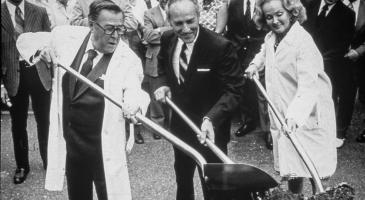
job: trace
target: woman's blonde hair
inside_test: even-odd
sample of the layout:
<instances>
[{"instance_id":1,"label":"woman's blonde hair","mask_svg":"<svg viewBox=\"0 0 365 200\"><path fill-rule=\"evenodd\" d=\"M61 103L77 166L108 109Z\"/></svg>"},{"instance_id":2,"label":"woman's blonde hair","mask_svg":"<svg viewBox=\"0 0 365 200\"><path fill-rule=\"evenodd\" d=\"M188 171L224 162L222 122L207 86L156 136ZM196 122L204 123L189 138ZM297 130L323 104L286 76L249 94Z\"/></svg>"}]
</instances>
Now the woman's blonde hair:
<instances>
[{"instance_id":1,"label":"woman's blonde hair","mask_svg":"<svg viewBox=\"0 0 365 200\"><path fill-rule=\"evenodd\" d=\"M289 12L291 19L290 19L293 24L296 20L297 21L301 24L307 19L306 12L306 10L302 3L298 0L256 0L255 13L253 19L257 27L261 30L261 29L268 30L264 14L262 10L262 8L263 4L272 1L281 1L282 4L285 9Z\"/></svg>"}]
</instances>

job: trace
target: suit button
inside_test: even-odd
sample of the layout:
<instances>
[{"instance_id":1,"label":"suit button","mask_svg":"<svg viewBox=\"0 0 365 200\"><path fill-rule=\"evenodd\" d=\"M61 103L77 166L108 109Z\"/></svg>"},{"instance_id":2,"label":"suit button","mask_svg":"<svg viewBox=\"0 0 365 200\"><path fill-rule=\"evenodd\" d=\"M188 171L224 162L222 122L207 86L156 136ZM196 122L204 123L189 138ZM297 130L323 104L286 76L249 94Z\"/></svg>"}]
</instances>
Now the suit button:
<instances>
[{"instance_id":1,"label":"suit button","mask_svg":"<svg viewBox=\"0 0 365 200\"><path fill-rule=\"evenodd\" d=\"M68 126L71 127L71 122L68 122Z\"/></svg>"},{"instance_id":2,"label":"suit button","mask_svg":"<svg viewBox=\"0 0 365 200\"><path fill-rule=\"evenodd\" d=\"M250 39L250 36L247 36L247 39Z\"/></svg>"},{"instance_id":3,"label":"suit button","mask_svg":"<svg viewBox=\"0 0 365 200\"><path fill-rule=\"evenodd\" d=\"M247 50L247 47L242 48L245 50Z\"/></svg>"}]
</instances>

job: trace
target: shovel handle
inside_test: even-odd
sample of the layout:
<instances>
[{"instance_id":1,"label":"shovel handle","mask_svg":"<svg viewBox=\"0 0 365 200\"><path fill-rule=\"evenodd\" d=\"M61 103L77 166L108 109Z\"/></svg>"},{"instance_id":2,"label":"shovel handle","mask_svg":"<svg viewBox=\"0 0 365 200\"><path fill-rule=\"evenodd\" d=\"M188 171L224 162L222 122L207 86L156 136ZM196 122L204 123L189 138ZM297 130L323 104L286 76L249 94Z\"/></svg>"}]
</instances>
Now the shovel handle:
<instances>
[{"instance_id":1,"label":"shovel handle","mask_svg":"<svg viewBox=\"0 0 365 200\"><path fill-rule=\"evenodd\" d=\"M203 156L194 149L178 138L163 128L153 122L141 114L140 113L136 113L135 118L137 120L131 120L134 121L138 120L144 125L150 128L158 133L168 141L187 154L195 160L201 168L201 169L205 169L204 168L204 167L207 163ZM80 74L72 68L63 66L58 64L58 67L60 67L66 70L67 72L76 77L81 81L89 86L89 87L93 89L105 98L107 99L122 110L124 110L123 108L123 104L116 100L108 94L105 91L105 90L100 87L92 82L88 79Z\"/></svg>"},{"instance_id":2,"label":"shovel handle","mask_svg":"<svg viewBox=\"0 0 365 200\"><path fill-rule=\"evenodd\" d=\"M193 130L197 135L203 135L201 131L189 117L174 104L170 98L166 97L166 103L183 119ZM234 164L234 162L224 153L213 143L210 139L206 138L206 143L209 148L225 163L228 164Z\"/></svg>"},{"instance_id":3,"label":"shovel handle","mask_svg":"<svg viewBox=\"0 0 365 200\"><path fill-rule=\"evenodd\" d=\"M297 138L295 134L294 134L289 130L287 125L284 120L284 119L279 113L266 92L265 88L262 86L257 77L258 76L253 76L253 80L260 91L265 98L274 114L277 118L281 125L283 129L285 134L289 139L293 145L299 155L305 164L311 175L320 193L324 192L323 186L321 182L319 174L314 164L300 142Z\"/></svg>"}]
</instances>

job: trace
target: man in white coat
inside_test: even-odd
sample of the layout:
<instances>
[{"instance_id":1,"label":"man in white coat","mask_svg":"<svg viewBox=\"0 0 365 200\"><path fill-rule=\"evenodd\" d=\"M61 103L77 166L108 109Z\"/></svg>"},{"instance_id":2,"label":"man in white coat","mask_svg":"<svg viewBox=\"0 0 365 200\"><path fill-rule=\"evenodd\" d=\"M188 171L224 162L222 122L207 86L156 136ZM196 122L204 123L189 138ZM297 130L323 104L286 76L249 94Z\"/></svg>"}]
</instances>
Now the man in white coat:
<instances>
[{"instance_id":1,"label":"man in white coat","mask_svg":"<svg viewBox=\"0 0 365 200\"><path fill-rule=\"evenodd\" d=\"M57 58L57 64L71 67L105 90L111 96L125 105L124 112L83 83L60 68L55 68L55 74L51 105L48 165L45 188L51 190L62 190L65 170L68 187L69 200L92 199L92 188L94 183L98 199L120 199L127 200L131 199L131 194L125 149L126 144L125 133L125 122L123 115L131 116L139 110L145 111L149 101L148 95L141 90L141 83L143 76L141 63L137 56L130 50L126 44L119 40L124 31L123 22L124 16L120 8L110 0L96 0L90 5L89 24L90 28L73 26L61 26L54 29L50 38L50 49L41 51L43 60L56 62L48 56L55 53Z\"/></svg>"}]
</instances>

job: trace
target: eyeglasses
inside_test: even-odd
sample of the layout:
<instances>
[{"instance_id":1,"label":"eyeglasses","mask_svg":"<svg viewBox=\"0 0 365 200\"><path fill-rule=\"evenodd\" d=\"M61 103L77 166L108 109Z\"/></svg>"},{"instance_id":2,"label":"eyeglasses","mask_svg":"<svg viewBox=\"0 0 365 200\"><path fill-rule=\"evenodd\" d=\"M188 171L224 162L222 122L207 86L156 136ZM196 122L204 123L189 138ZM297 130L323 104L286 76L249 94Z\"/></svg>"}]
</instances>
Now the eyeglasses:
<instances>
[{"instance_id":1,"label":"eyeglasses","mask_svg":"<svg viewBox=\"0 0 365 200\"><path fill-rule=\"evenodd\" d=\"M98 23L94 21L90 21L100 27L104 32L104 34L109 35L114 35L112 34L116 31L118 35L124 35L126 31L126 30L125 26L121 25L120 26L106 25L105 28L103 27Z\"/></svg>"}]
</instances>

